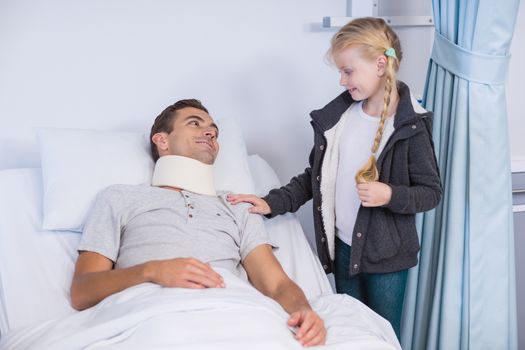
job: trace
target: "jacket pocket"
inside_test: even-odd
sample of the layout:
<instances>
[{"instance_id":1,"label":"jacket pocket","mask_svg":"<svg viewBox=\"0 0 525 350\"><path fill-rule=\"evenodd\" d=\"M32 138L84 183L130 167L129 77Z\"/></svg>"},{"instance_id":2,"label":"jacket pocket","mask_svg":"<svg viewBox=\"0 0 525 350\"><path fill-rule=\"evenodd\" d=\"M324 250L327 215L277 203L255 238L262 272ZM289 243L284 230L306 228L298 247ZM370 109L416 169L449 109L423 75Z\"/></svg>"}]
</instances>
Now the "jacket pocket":
<instances>
[{"instance_id":1,"label":"jacket pocket","mask_svg":"<svg viewBox=\"0 0 525 350\"><path fill-rule=\"evenodd\" d=\"M391 258L395 256L399 253L401 245L401 240L399 231L392 214L388 209L382 208L377 208L370 217L369 231L364 248L364 255L371 263L376 263L382 260Z\"/></svg>"},{"instance_id":2,"label":"jacket pocket","mask_svg":"<svg viewBox=\"0 0 525 350\"><path fill-rule=\"evenodd\" d=\"M415 215L397 215L394 218L396 226L398 230L401 243L401 252L406 254L407 253L418 253L420 249L419 237L416 229L415 220Z\"/></svg>"}]
</instances>

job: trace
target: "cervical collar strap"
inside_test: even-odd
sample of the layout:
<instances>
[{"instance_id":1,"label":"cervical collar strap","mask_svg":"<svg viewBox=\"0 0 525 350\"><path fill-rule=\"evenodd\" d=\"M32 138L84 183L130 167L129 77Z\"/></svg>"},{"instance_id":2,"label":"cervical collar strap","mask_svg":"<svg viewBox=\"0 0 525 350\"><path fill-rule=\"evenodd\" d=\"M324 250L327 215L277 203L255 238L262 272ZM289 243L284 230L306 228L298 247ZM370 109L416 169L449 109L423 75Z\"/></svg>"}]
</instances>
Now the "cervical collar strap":
<instances>
[{"instance_id":1,"label":"cervical collar strap","mask_svg":"<svg viewBox=\"0 0 525 350\"><path fill-rule=\"evenodd\" d=\"M200 194L215 196L217 195L214 187L213 170L213 165L209 165L188 157L169 155L158 158L156 163L152 180L152 185L159 187L166 186L178 188Z\"/></svg>"}]
</instances>

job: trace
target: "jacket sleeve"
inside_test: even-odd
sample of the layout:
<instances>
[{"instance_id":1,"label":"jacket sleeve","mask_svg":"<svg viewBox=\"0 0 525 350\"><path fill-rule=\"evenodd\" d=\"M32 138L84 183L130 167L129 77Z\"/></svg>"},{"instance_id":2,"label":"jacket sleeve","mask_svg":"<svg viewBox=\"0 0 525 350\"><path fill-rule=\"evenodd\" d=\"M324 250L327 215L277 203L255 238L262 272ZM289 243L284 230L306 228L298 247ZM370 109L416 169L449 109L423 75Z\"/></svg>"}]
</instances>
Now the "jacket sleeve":
<instances>
[{"instance_id":1,"label":"jacket sleeve","mask_svg":"<svg viewBox=\"0 0 525 350\"><path fill-rule=\"evenodd\" d=\"M266 215L266 217L270 218L289 212L295 212L305 203L312 198L311 169L314 153L314 149L312 149L309 159L310 167L306 168L304 172L292 178L288 184L277 189L273 189L263 198L268 204L272 210L271 214Z\"/></svg>"},{"instance_id":2,"label":"jacket sleeve","mask_svg":"<svg viewBox=\"0 0 525 350\"><path fill-rule=\"evenodd\" d=\"M385 206L393 212L403 214L413 214L430 210L436 207L440 202L442 193L442 189L431 133L430 122L424 121L426 131L417 134L410 142L408 156L408 169L411 186L397 185L388 184L392 187L392 194L390 202Z\"/></svg>"}]
</instances>

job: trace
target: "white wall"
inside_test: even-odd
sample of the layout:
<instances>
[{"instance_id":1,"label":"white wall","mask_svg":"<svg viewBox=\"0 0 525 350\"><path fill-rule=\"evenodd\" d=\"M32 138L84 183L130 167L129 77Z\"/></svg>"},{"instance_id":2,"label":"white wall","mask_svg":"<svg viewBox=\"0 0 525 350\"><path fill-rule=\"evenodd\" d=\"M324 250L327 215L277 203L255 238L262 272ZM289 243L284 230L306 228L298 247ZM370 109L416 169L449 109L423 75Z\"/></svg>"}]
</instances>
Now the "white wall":
<instances>
[{"instance_id":1,"label":"white wall","mask_svg":"<svg viewBox=\"0 0 525 350\"><path fill-rule=\"evenodd\" d=\"M324 63L323 58L334 30L321 28L322 16L342 16L346 14L346 0L266 0L262 1L210 0L177 1L169 0L0 0L0 168L38 166L39 162L32 129L37 126L147 131L156 115L167 105L181 98L194 97L201 99L215 117L232 116L240 120L250 153L259 153L271 163L283 183L304 169L312 142L309 112L324 105L341 91L336 70ZM431 45L432 27L399 29L406 57L401 70L401 78L410 84L417 95L422 92ZM420 0L398 1L397 11L408 14L430 14L430 3L422 5ZM308 234L312 235L310 206L300 209L299 215Z\"/></svg>"},{"instance_id":2,"label":"white wall","mask_svg":"<svg viewBox=\"0 0 525 350\"><path fill-rule=\"evenodd\" d=\"M321 16L344 13L343 1L237 1L233 0L211 1L151 1L105 0L83 1L53 0L2 0L0 5L0 87L1 149L0 168L38 164L36 151L31 144L31 126L52 126L112 129L148 129L155 115L170 103L184 97L199 97L215 116L233 115L240 120L245 130L251 151L261 151L286 172L296 172L304 162L304 154L310 141L307 111L322 104L339 91L334 72L322 62L331 32L320 29ZM281 150L287 150L286 159L279 157Z\"/></svg>"}]
</instances>

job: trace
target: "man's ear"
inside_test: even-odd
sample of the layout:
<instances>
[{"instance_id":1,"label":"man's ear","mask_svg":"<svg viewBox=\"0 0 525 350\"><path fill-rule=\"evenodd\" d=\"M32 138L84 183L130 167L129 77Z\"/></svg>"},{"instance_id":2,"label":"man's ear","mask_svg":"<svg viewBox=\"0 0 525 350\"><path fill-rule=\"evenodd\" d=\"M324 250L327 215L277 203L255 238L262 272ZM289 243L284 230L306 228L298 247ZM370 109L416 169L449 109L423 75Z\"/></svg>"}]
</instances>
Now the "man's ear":
<instances>
[{"instance_id":1,"label":"man's ear","mask_svg":"<svg viewBox=\"0 0 525 350\"><path fill-rule=\"evenodd\" d=\"M376 61L376 65L377 73L378 77L381 77L385 74L387 65L387 58L385 55L381 55L377 57Z\"/></svg>"},{"instance_id":2,"label":"man's ear","mask_svg":"<svg viewBox=\"0 0 525 350\"><path fill-rule=\"evenodd\" d=\"M167 151L168 149L168 143L167 134L163 132L155 133L152 137L152 141L157 147L159 154L160 155L163 151Z\"/></svg>"}]
</instances>

